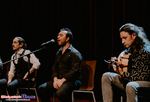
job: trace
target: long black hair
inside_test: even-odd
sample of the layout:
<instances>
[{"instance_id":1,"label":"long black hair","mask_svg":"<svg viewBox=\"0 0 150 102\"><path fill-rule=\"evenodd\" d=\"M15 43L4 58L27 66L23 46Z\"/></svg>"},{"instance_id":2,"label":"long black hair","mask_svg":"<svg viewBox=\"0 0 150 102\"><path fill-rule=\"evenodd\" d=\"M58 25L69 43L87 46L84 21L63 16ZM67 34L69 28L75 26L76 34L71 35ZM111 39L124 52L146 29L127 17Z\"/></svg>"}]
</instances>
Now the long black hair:
<instances>
[{"instance_id":1,"label":"long black hair","mask_svg":"<svg viewBox=\"0 0 150 102\"><path fill-rule=\"evenodd\" d=\"M144 27L138 27L138 26L131 23L128 23L124 24L124 25L120 27L119 32L120 32L124 31L129 33L131 36L134 32L136 36L136 37L132 45L130 46L136 46L134 47L138 50L142 48L143 48L144 44L150 44L150 41L149 41L143 28Z\"/></svg>"}]
</instances>

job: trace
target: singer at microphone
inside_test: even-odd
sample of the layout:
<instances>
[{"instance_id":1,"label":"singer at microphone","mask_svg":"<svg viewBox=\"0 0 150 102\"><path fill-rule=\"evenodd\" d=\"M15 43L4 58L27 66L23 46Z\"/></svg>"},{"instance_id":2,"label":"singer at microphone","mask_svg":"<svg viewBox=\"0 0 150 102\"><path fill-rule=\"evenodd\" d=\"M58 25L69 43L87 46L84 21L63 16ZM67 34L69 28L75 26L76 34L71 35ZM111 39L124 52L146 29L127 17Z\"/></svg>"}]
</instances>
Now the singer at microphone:
<instances>
[{"instance_id":1,"label":"singer at microphone","mask_svg":"<svg viewBox=\"0 0 150 102\"><path fill-rule=\"evenodd\" d=\"M52 39L51 40L41 44L41 46L44 46L49 44L50 43L54 43L55 41L56 40Z\"/></svg>"},{"instance_id":2,"label":"singer at microphone","mask_svg":"<svg viewBox=\"0 0 150 102\"><path fill-rule=\"evenodd\" d=\"M57 45L60 46L60 47L57 52L55 56L54 64L52 68L52 76L49 81L42 84L38 87L38 94L41 100L41 102L50 102L50 98L49 98L52 93L55 92L55 94L60 101L63 102L72 102L71 98L71 94L74 89L79 89L81 84L80 77L81 77L80 72L80 64L82 60L82 56L80 52L75 48L74 48L72 44L73 36L73 35L70 29L66 28L62 28L58 34L57 37Z\"/></svg>"}]
</instances>

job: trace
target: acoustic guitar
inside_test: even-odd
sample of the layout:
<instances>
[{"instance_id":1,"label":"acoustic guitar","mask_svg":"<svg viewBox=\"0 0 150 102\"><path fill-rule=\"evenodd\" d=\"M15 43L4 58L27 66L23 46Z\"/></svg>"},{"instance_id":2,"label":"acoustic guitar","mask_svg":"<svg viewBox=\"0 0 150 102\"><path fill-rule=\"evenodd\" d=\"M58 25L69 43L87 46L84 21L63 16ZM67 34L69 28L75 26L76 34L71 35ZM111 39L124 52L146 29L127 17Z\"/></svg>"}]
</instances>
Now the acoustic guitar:
<instances>
[{"instance_id":1,"label":"acoustic guitar","mask_svg":"<svg viewBox=\"0 0 150 102\"><path fill-rule=\"evenodd\" d=\"M128 61L130 55L132 54L130 53L126 53L128 54L124 53L123 56L119 57L121 58L121 62L118 62L116 57L111 57L111 60L105 61L107 60L103 60L111 66L120 66L121 69L122 67L123 71L124 72L128 72L128 63L129 59Z\"/></svg>"}]
</instances>

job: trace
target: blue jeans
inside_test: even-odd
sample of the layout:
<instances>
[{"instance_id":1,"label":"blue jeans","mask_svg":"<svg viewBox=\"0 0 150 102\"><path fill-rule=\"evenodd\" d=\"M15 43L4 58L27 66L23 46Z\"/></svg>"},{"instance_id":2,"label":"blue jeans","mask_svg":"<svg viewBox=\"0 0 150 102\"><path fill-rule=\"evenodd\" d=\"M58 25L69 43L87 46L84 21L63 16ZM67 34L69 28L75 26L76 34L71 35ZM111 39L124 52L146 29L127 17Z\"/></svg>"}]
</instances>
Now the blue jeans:
<instances>
[{"instance_id":1,"label":"blue jeans","mask_svg":"<svg viewBox=\"0 0 150 102\"><path fill-rule=\"evenodd\" d=\"M9 93L9 95L16 95L16 92L17 88L22 87L28 87L28 81L27 81L22 78L17 78L13 80L13 81L8 84L6 85L8 86L6 86ZM33 82L31 81L29 81L30 86L34 85L33 84Z\"/></svg>"},{"instance_id":2,"label":"blue jeans","mask_svg":"<svg viewBox=\"0 0 150 102\"><path fill-rule=\"evenodd\" d=\"M7 81L4 77L3 79L0 79L0 95L1 96L1 95L6 95L6 89ZM0 98L1 101L4 102L5 102L5 99L3 99L3 101L1 98L1 97Z\"/></svg>"},{"instance_id":3,"label":"blue jeans","mask_svg":"<svg viewBox=\"0 0 150 102\"><path fill-rule=\"evenodd\" d=\"M75 83L74 81L68 82L64 82L60 88L56 90L53 86L53 81L51 81L53 80L49 81L43 84L38 87L38 91L40 98L42 102L50 102L50 98L49 98L51 94L53 94L54 91L55 93L55 94L58 99L63 102L71 102L71 96L72 90L77 89L79 89L80 85L75 84Z\"/></svg>"},{"instance_id":4,"label":"blue jeans","mask_svg":"<svg viewBox=\"0 0 150 102\"><path fill-rule=\"evenodd\" d=\"M4 89L6 89L7 81L4 77L3 79L0 79L0 95L6 94L6 90Z\"/></svg>"}]
</instances>

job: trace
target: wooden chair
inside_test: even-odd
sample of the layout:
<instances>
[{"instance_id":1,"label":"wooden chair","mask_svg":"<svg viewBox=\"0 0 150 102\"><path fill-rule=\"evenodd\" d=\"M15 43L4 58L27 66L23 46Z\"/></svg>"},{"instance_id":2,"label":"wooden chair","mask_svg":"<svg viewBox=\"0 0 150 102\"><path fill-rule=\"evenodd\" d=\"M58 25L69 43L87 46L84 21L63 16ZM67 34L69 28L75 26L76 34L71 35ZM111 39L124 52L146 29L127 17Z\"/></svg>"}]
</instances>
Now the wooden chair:
<instances>
[{"instance_id":1,"label":"wooden chair","mask_svg":"<svg viewBox=\"0 0 150 102\"><path fill-rule=\"evenodd\" d=\"M72 102L76 101L74 99L74 93L77 92L86 93L90 93L94 96L93 97L94 102L96 102L95 96L93 91L94 85L94 79L96 66L97 60L93 60L89 61L82 61L81 64L80 69L81 67L81 82L82 84L79 90L73 90L72 93Z\"/></svg>"}]
</instances>

